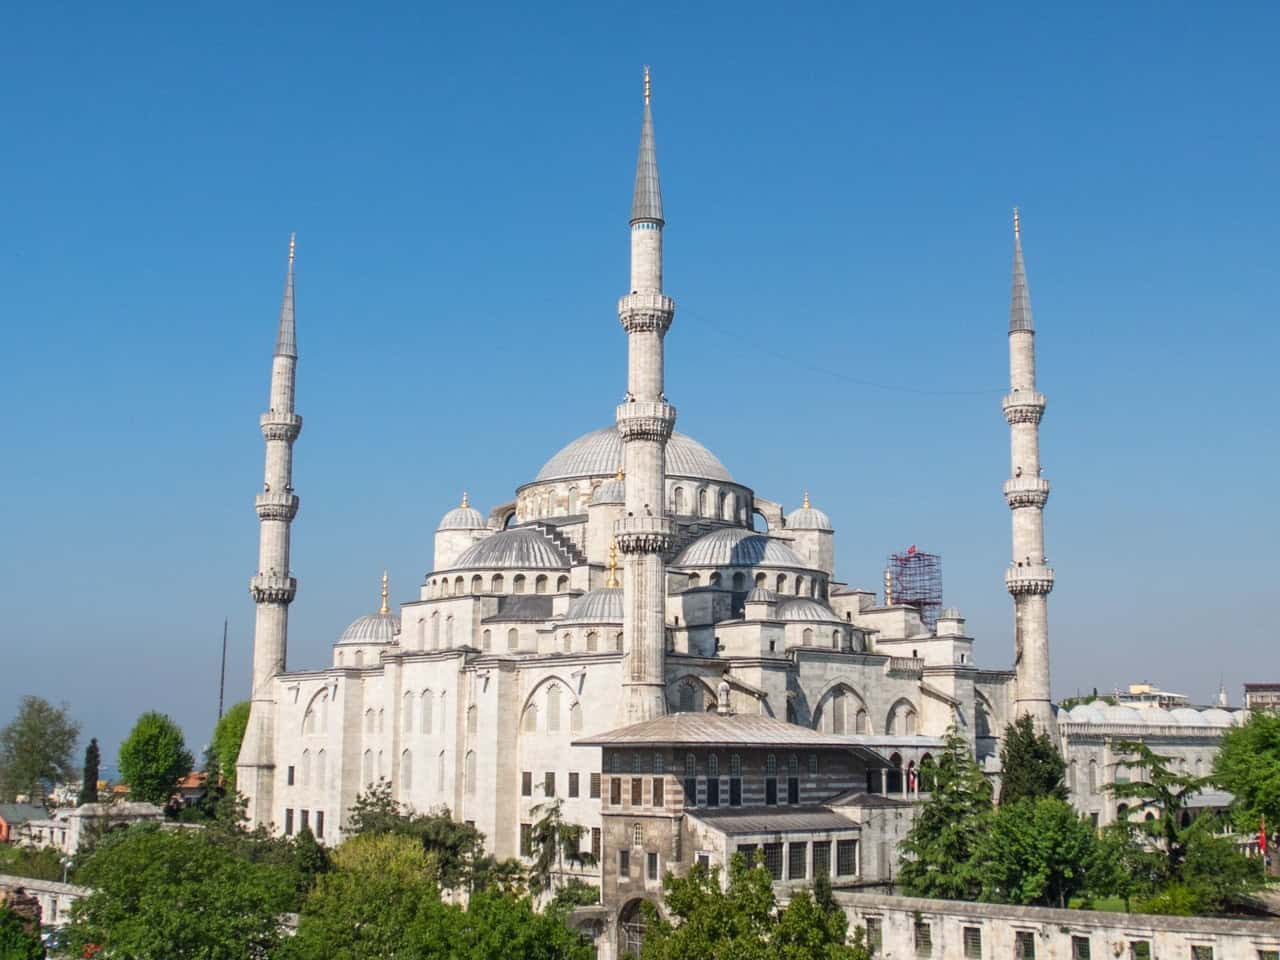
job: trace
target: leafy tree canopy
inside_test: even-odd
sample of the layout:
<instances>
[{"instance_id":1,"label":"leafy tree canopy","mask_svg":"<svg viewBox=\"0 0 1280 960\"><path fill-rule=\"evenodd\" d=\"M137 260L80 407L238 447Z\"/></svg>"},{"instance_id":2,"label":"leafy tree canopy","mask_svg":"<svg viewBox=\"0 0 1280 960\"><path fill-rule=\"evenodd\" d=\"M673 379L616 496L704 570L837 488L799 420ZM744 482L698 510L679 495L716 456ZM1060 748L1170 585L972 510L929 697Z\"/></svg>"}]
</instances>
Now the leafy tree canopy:
<instances>
[{"instance_id":1,"label":"leafy tree canopy","mask_svg":"<svg viewBox=\"0 0 1280 960\"><path fill-rule=\"evenodd\" d=\"M205 768L212 779L220 778L228 793L234 793L236 788L236 765L249 718L250 702L242 701L231 706L217 722L211 740L209 761Z\"/></svg>"},{"instance_id":2,"label":"leafy tree canopy","mask_svg":"<svg viewBox=\"0 0 1280 960\"><path fill-rule=\"evenodd\" d=\"M1235 801L1232 811L1237 827L1247 832L1256 832L1265 816L1268 831L1280 830L1280 713L1254 712L1244 726L1229 729L1222 739L1214 764L1213 779L1217 784L1234 795Z\"/></svg>"},{"instance_id":3,"label":"leafy tree canopy","mask_svg":"<svg viewBox=\"0 0 1280 960\"><path fill-rule=\"evenodd\" d=\"M1131 779L1110 784L1106 788L1117 798L1135 800L1154 809L1158 816L1140 823L1139 828L1146 832L1166 857L1165 875L1168 881L1180 879L1186 852L1185 828L1181 825L1188 801L1208 783L1210 779L1176 772L1169 765L1171 758L1154 752L1146 743L1123 740L1115 745L1115 753L1129 769Z\"/></svg>"},{"instance_id":4,"label":"leafy tree canopy","mask_svg":"<svg viewBox=\"0 0 1280 960\"><path fill-rule=\"evenodd\" d=\"M67 705L56 707L40 697L26 696L22 700L16 717L0 730L0 798L12 801L18 794L26 794L34 799L44 795L46 785L75 778L72 758L80 733L80 726L71 718Z\"/></svg>"},{"instance_id":5,"label":"leafy tree canopy","mask_svg":"<svg viewBox=\"0 0 1280 960\"><path fill-rule=\"evenodd\" d=\"M1069 798L1065 782L1066 763L1047 733L1037 733L1031 717L1023 715L1006 727L1001 753L1001 779L1000 804L1010 804L1022 799L1034 799L1050 797L1065 801Z\"/></svg>"},{"instance_id":6,"label":"leafy tree canopy","mask_svg":"<svg viewBox=\"0 0 1280 960\"><path fill-rule=\"evenodd\" d=\"M0 845L0 873L45 880L63 880L64 868L60 851L53 847L44 847L38 848L8 845Z\"/></svg>"},{"instance_id":7,"label":"leafy tree canopy","mask_svg":"<svg viewBox=\"0 0 1280 960\"><path fill-rule=\"evenodd\" d=\"M1002 804L989 823L974 852L974 858L982 884L982 899L990 902L1045 906L1067 907L1070 898L1086 888L1089 870L1096 854L1094 829L1065 801L1051 796Z\"/></svg>"},{"instance_id":8,"label":"leafy tree canopy","mask_svg":"<svg viewBox=\"0 0 1280 960\"><path fill-rule=\"evenodd\" d=\"M180 779L192 771L193 756L186 748L181 729L166 715L153 711L148 711L140 716L129 736L120 747L119 766L122 779L127 784L134 799L163 806L168 804Z\"/></svg>"},{"instance_id":9,"label":"leafy tree canopy","mask_svg":"<svg viewBox=\"0 0 1280 960\"><path fill-rule=\"evenodd\" d=\"M0 904L0 960L43 960L45 952L38 933L29 930L25 920L6 906Z\"/></svg>"},{"instance_id":10,"label":"leafy tree canopy","mask_svg":"<svg viewBox=\"0 0 1280 960\"><path fill-rule=\"evenodd\" d=\"M582 840L587 828L567 821L563 818L561 800L557 798L535 806L530 812L537 818L531 829L531 838L535 861L529 870L530 887L535 894L554 888L563 876L565 863L579 868L594 865L596 859L592 853L581 849Z\"/></svg>"},{"instance_id":11,"label":"leafy tree canopy","mask_svg":"<svg viewBox=\"0 0 1280 960\"><path fill-rule=\"evenodd\" d=\"M992 788L974 759L967 742L952 729L932 774L934 789L921 808L902 847L904 855L900 863L899 878L907 895L950 899L977 899L983 884L973 863L973 854L992 813Z\"/></svg>"},{"instance_id":12,"label":"leafy tree canopy","mask_svg":"<svg viewBox=\"0 0 1280 960\"><path fill-rule=\"evenodd\" d=\"M98 803L98 792L97 783L99 778L100 760L100 751L96 738L92 738L86 749L85 753L81 785L78 798L78 804Z\"/></svg>"}]
</instances>

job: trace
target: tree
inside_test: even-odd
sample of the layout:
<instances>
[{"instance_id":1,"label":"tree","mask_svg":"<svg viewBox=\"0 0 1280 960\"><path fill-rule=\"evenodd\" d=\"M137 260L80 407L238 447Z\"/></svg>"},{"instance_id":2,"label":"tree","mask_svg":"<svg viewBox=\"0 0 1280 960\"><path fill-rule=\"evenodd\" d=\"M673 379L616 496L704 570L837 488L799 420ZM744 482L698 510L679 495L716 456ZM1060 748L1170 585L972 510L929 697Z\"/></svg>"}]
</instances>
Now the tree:
<instances>
[{"instance_id":1,"label":"tree","mask_svg":"<svg viewBox=\"0 0 1280 960\"><path fill-rule=\"evenodd\" d=\"M7 845L0 846L0 873L35 879L61 881L64 876L64 866L61 853L56 847L32 847Z\"/></svg>"},{"instance_id":2,"label":"tree","mask_svg":"<svg viewBox=\"0 0 1280 960\"><path fill-rule=\"evenodd\" d=\"M572 877L558 888L551 902L546 908L550 911L556 911L567 913L577 906L593 905L600 903L600 891L598 886L586 882L576 877Z\"/></svg>"},{"instance_id":3,"label":"tree","mask_svg":"<svg viewBox=\"0 0 1280 960\"><path fill-rule=\"evenodd\" d=\"M140 716L129 736L120 747L119 766L122 779L129 787L133 799L164 806L170 802L179 780L190 772L193 766L193 755L186 749L181 729L166 715L153 711L148 711Z\"/></svg>"},{"instance_id":4,"label":"tree","mask_svg":"<svg viewBox=\"0 0 1280 960\"><path fill-rule=\"evenodd\" d=\"M557 878L563 878L564 862L580 867L595 865L596 859L592 853L581 849L582 838L586 831L585 827L567 822L562 815L562 802L559 798L534 806L530 813L539 818L531 827L531 841L535 852L533 864L529 872L530 886L534 894L556 889Z\"/></svg>"},{"instance_id":5,"label":"tree","mask_svg":"<svg viewBox=\"0 0 1280 960\"><path fill-rule=\"evenodd\" d=\"M1241 855L1229 838L1220 834L1215 828L1219 825L1216 817L1206 816L1197 819L1188 830L1186 836L1186 857L1183 874L1185 883L1194 898L1198 913L1221 913L1229 910L1264 882L1263 861L1259 858L1251 858Z\"/></svg>"},{"instance_id":6,"label":"tree","mask_svg":"<svg viewBox=\"0 0 1280 960\"><path fill-rule=\"evenodd\" d=\"M1271 830L1280 827L1280 713L1253 712L1245 725L1229 729L1222 739L1214 762L1213 781L1234 795L1233 817L1238 828L1249 833L1256 833L1264 817Z\"/></svg>"},{"instance_id":7,"label":"tree","mask_svg":"<svg viewBox=\"0 0 1280 960\"><path fill-rule=\"evenodd\" d=\"M562 915L556 912L537 913L528 898L517 899L492 893L479 893L471 897L465 910L458 907L445 907L441 923L419 922L411 925L405 938L405 957L446 957L457 960L590 960L594 951L579 935L564 924Z\"/></svg>"},{"instance_id":8,"label":"tree","mask_svg":"<svg viewBox=\"0 0 1280 960\"><path fill-rule=\"evenodd\" d=\"M210 748L212 764L206 764L206 769L211 780L221 779L222 784L228 793L234 793L236 789L236 764L249 718L250 702L242 701L231 706L218 721L213 732Z\"/></svg>"},{"instance_id":9,"label":"tree","mask_svg":"<svg viewBox=\"0 0 1280 960\"><path fill-rule=\"evenodd\" d=\"M1165 856L1165 873L1167 881L1180 879L1186 852L1185 828L1182 823L1188 800L1197 793L1209 782L1209 778L1176 773L1168 765L1172 757L1156 754L1145 742L1121 741L1114 746L1120 760L1137 778L1110 784L1106 787L1116 798L1133 799L1154 808L1158 815L1154 819L1142 821L1138 826L1149 835Z\"/></svg>"},{"instance_id":10,"label":"tree","mask_svg":"<svg viewBox=\"0 0 1280 960\"><path fill-rule=\"evenodd\" d=\"M271 865L252 863L238 858L200 830L165 830L154 824L141 824L109 835L99 845L76 879L92 888L74 907L67 937L77 956L88 946L99 945L103 955L145 960L252 960L271 954L281 939L279 916L293 903L294 883L288 872Z\"/></svg>"},{"instance_id":11,"label":"tree","mask_svg":"<svg viewBox=\"0 0 1280 960\"><path fill-rule=\"evenodd\" d=\"M1160 887L1164 873L1164 857L1139 841L1137 828L1125 819L1108 825L1099 832L1095 842L1095 857L1090 867L1087 887L1090 897L1121 897L1125 902L1126 910L1130 909L1133 896L1150 896Z\"/></svg>"},{"instance_id":12,"label":"tree","mask_svg":"<svg viewBox=\"0 0 1280 960\"><path fill-rule=\"evenodd\" d=\"M19 793L35 798L44 796L46 784L73 779L72 757L80 732L80 726L70 716L67 705L56 707L36 696L27 696L22 699L16 718L0 730L0 797L12 801Z\"/></svg>"},{"instance_id":13,"label":"tree","mask_svg":"<svg viewBox=\"0 0 1280 960\"><path fill-rule=\"evenodd\" d=\"M100 754L97 739L93 737L86 749L82 774L82 781L77 803L81 805L98 802L98 791L97 784L99 776Z\"/></svg>"},{"instance_id":14,"label":"tree","mask_svg":"<svg viewBox=\"0 0 1280 960\"><path fill-rule=\"evenodd\" d=\"M43 960L45 952L37 931L32 931L26 921L0 900L0 960Z\"/></svg>"},{"instance_id":15,"label":"tree","mask_svg":"<svg viewBox=\"0 0 1280 960\"><path fill-rule=\"evenodd\" d=\"M1006 727L1000 756L1002 769L999 801L1001 805L1013 803L1021 799L1033 799L1051 797L1064 801L1069 798L1065 782L1066 764L1057 748L1046 733L1037 733L1030 715L1023 715Z\"/></svg>"},{"instance_id":16,"label":"tree","mask_svg":"<svg viewBox=\"0 0 1280 960\"><path fill-rule=\"evenodd\" d=\"M907 895L951 899L976 899L983 886L973 863L973 854L992 812L992 788L975 761L967 742L952 729L933 773L933 791L920 810L902 846L904 855L900 861L899 878Z\"/></svg>"},{"instance_id":17,"label":"tree","mask_svg":"<svg viewBox=\"0 0 1280 960\"><path fill-rule=\"evenodd\" d=\"M1086 889L1091 864L1096 854L1094 829L1066 801L1053 797L1040 797L1002 805L988 822L987 829L974 851L974 860L982 885L981 899L990 902L1066 908L1072 896Z\"/></svg>"}]
</instances>

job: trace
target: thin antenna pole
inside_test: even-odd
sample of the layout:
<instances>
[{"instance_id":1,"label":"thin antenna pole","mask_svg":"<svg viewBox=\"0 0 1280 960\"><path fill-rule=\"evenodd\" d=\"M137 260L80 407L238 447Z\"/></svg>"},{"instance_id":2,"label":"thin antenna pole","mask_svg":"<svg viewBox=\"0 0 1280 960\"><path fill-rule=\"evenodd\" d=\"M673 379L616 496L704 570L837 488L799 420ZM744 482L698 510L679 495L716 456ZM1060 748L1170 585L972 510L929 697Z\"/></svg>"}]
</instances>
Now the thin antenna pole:
<instances>
[{"instance_id":1,"label":"thin antenna pole","mask_svg":"<svg viewBox=\"0 0 1280 960\"><path fill-rule=\"evenodd\" d=\"M224 706L225 676L228 633L228 620L224 617L224 628L222 642L221 664L218 703L218 719L222 719Z\"/></svg>"}]
</instances>

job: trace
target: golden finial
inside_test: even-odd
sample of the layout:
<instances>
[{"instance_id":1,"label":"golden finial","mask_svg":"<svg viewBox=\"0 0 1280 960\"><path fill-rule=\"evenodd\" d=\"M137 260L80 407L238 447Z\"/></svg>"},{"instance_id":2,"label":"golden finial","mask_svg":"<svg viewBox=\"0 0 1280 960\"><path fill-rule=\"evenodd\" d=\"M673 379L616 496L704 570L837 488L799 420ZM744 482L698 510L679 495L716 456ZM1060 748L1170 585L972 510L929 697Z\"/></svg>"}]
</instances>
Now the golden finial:
<instances>
[{"instance_id":1,"label":"golden finial","mask_svg":"<svg viewBox=\"0 0 1280 960\"><path fill-rule=\"evenodd\" d=\"M647 107L650 104L651 90L650 69L648 65L644 65L643 69L644 79L644 102Z\"/></svg>"},{"instance_id":2,"label":"golden finial","mask_svg":"<svg viewBox=\"0 0 1280 960\"><path fill-rule=\"evenodd\" d=\"M893 605L892 588L892 574L890 569L886 568L884 574L884 582L885 604L886 607Z\"/></svg>"},{"instance_id":3,"label":"golden finial","mask_svg":"<svg viewBox=\"0 0 1280 960\"><path fill-rule=\"evenodd\" d=\"M621 586L617 578L618 563L616 539L611 540L609 555L608 566L609 575L606 584L607 588L615 589Z\"/></svg>"},{"instance_id":4,"label":"golden finial","mask_svg":"<svg viewBox=\"0 0 1280 960\"><path fill-rule=\"evenodd\" d=\"M385 568L381 580L381 604L379 612L382 616L390 613L388 602L389 593L388 586L389 579L387 570Z\"/></svg>"},{"instance_id":5,"label":"golden finial","mask_svg":"<svg viewBox=\"0 0 1280 960\"><path fill-rule=\"evenodd\" d=\"M616 480L620 481L624 481L624 474L623 465L619 464L615 478Z\"/></svg>"},{"instance_id":6,"label":"golden finial","mask_svg":"<svg viewBox=\"0 0 1280 960\"><path fill-rule=\"evenodd\" d=\"M1013 209L1013 225L1016 240L1020 238L1020 220L1019 209L1016 205Z\"/></svg>"},{"instance_id":7,"label":"golden finial","mask_svg":"<svg viewBox=\"0 0 1280 960\"><path fill-rule=\"evenodd\" d=\"M294 261L295 257L296 233L291 232L289 244L288 260L291 265Z\"/></svg>"},{"instance_id":8,"label":"golden finial","mask_svg":"<svg viewBox=\"0 0 1280 960\"><path fill-rule=\"evenodd\" d=\"M810 500L809 491L805 489L803 496L802 509L810 509Z\"/></svg>"},{"instance_id":9,"label":"golden finial","mask_svg":"<svg viewBox=\"0 0 1280 960\"><path fill-rule=\"evenodd\" d=\"M468 494L465 490L462 495L460 507L462 508L468 508L469 506Z\"/></svg>"}]
</instances>

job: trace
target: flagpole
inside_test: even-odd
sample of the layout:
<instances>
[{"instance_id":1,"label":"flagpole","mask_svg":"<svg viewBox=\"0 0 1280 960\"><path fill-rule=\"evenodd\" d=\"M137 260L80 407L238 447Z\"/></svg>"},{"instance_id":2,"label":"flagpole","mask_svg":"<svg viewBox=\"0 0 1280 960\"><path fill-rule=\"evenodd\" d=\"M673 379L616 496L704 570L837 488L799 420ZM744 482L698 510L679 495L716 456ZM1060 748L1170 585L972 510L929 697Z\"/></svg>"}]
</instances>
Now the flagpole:
<instances>
[{"instance_id":1,"label":"flagpole","mask_svg":"<svg viewBox=\"0 0 1280 960\"><path fill-rule=\"evenodd\" d=\"M224 701L225 679L228 630L228 620L224 617L224 628L222 642L221 662L218 705L218 718L219 720L223 717Z\"/></svg>"}]
</instances>

